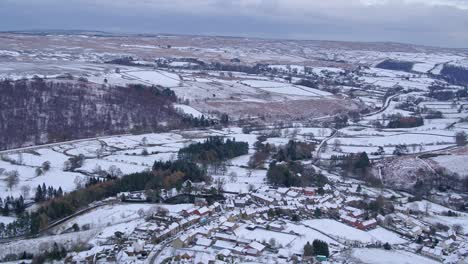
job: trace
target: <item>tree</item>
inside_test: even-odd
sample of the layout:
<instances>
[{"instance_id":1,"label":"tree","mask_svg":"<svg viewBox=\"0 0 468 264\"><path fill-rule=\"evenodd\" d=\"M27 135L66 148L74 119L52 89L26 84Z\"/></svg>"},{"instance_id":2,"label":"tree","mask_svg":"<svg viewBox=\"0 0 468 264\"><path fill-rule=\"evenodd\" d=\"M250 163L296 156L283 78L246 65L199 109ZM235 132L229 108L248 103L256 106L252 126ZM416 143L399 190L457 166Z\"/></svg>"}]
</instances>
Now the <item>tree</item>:
<instances>
[{"instance_id":1,"label":"tree","mask_svg":"<svg viewBox=\"0 0 468 264\"><path fill-rule=\"evenodd\" d=\"M356 189L356 192L360 193L362 191L362 187L361 184L359 184Z\"/></svg>"},{"instance_id":2,"label":"tree","mask_svg":"<svg viewBox=\"0 0 468 264\"><path fill-rule=\"evenodd\" d=\"M313 241L313 254L316 255L320 255L324 256L329 257L329 251L328 244L325 242L317 239Z\"/></svg>"},{"instance_id":3,"label":"tree","mask_svg":"<svg viewBox=\"0 0 468 264\"><path fill-rule=\"evenodd\" d=\"M148 150L145 148L144 148L141 153L142 156L148 156L149 154Z\"/></svg>"},{"instance_id":4,"label":"tree","mask_svg":"<svg viewBox=\"0 0 468 264\"><path fill-rule=\"evenodd\" d=\"M236 172L234 171L233 171L229 173L230 182L233 183L237 182L238 176Z\"/></svg>"},{"instance_id":5,"label":"tree","mask_svg":"<svg viewBox=\"0 0 468 264\"><path fill-rule=\"evenodd\" d=\"M453 230L458 234L462 235L463 233L463 226L459 224L454 224L453 226Z\"/></svg>"},{"instance_id":6,"label":"tree","mask_svg":"<svg viewBox=\"0 0 468 264\"><path fill-rule=\"evenodd\" d=\"M316 207L314 211L314 215L316 218L320 218L322 215L321 209L317 207L317 209Z\"/></svg>"},{"instance_id":7,"label":"tree","mask_svg":"<svg viewBox=\"0 0 468 264\"><path fill-rule=\"evenodd\" d=\"M221 124L226 126L227 125L229 124L229 118L228 114L224 113L221 115L220 122Z\"/></svg>"},{"instance_id":8,"label":"tree","mask_svg":"<svg viewBox=\"0 0 468 264\"><path fill-rule=\"evenodd\" d=\"M456 142L457 146L465 146L467 141L467 136L465 132L463 130L462 132L458 132L456 135Z\"/></svg>"},{"instance_id":9,"label":"tree","mask_svg":"<svg viewBox=\"0 0 468 264\"><path fill-rule=\"evenodd\" d=\"M333 143L333 146L332 150L336 152L340 152L342 151L341 148L341 141L339 139L335 139Z\"/></svg>"},{"instance_id":10,"label":"tree","mask_svg":"<svg viewBox=\"0 0 468 264\"><path fill-rule=\"evenodd\" d=\"M30 190L31 189L29 185L22 185L21 188L21 192L24 198L27 198L29 196Z\"/></svg>"},{"instance_id":11,"label":"tree","mask_svg":"<svg viewBox=\"0 0 468 264\"><path fill-rule=\"evenodd\" d=\"M225 180L222 178L217 178L215 181L216 189L218 194L219 194L224 190Z\"/></svg>"},{"instance_id":12,"label":"tree","mask_svg":"<svg viewBox=\"0 0 468 264\"><path fill-rule=\"evenodd\" d=\"M141 145L143 146L147 146L148 142L147 137L143 137L142 140Z\"/></svg>"},{"instance_id":13,"label":"tree","mask_svg":"<svg viewBox=\"0 0 468 264\"><path fill-rule=\"evenodd\" d=\"M123 174L123 173L117 166L113 165L111 165L108 169L108 171L107 171L110 178L114 178L113 179L121 177Z\"/></svg>"},{"instance_id":14,"label":"tree","mask_svg":"<svg viewBox=\"0 0 468 264\"><path fill-rule=\"evenodd\" d=\"M6 180L7 186L10 190L11 191L13 187L17 185L19 182L19 172L16 170L14 170L9 172L5 175L7 175Z\"/></svg>"},{"instance_id":15,"label":"tree","mask_svg":"<svg viewBox=\"0 0 468 264\"><path fill-rule=\"evenodd\" d=\"M70 171L71 169L71 162L68 160L64 162L63 167L63 171Z\"/></svg>"},{"instance_id":16,"label":"tree","mask_svg":"<svg viewBox=\"0 0 468 264\"><path fill-rule=\"evenodd\" d=\"M269 245L273 248L275 248L277 244L276 239L274 238L270 238L269 243Z\"/></svg>"},{"instance_id":17,"label":"tree","mask_svg":"<svg viewBox=\"0 0 468 264\"><path fill-rule=\"evenodd\" d=\"M306 246L305 244L303 251L304 249L304 254L302 254L306 257L310 257L314 255L314 249L312 245L311 246L310 242L307 242Z\"/></svg>"},{"instance_id":18,"label":"tree","mask_svg":"<svg viewBox=\"0 0 468 264\"><path fill-rule=\"evenodd\" d=\"M407 145L403 144L398 144L400 145L395 146L395 149L393 153L395 155L400 156L408 154L408 150Z\"/></svg>"},{"instance_id":19,"label":"tree","mask_svg":"<svg viewBox=\"0 0 468 264\"><path fill-rule=\"evenodd\" d=\"M387 242L386 242L383 247L385 250L391 250L392 249L391 245Z\"/></svg>"},{"instance_id":20,"label":"tree","mask_svg":"<svg viewBox=\"0 0 468 264\"><path fill-rule=\"evenodd\" d=\"M325 140L325 143L324 141L321 147L321 152L324 153L328 150L328 144Z\"/></svg>"},{"instance_id":21,"label":"tree","mask_svg":"<svg viewBox=\"0 0 468 264\"><path fill-rule=\"evenodd\" d=\"M354 167L357 169L364 169L369 167L370 165L370 161L366 152L361 152L359 155L357 162L356 162Z\"/></svg>"},{"instance_id":22,"label":"tree","mask_svg":"<svg viewBox=\"0 0 468 264\"><path fill-rule=\"evenodd\" d=\"M43 170L42 169L38 167L38 168L35 169L36 178L37 177L38 177L42 175L43 174Z\"/></svg>"},{"instance_id":23,"label":"tree","mask_svg":"<svg viewBox=\"0 0 468 264\"><path fill-rule=\"evenodd\" d=\"M82 189L84 186L84 179L79 176L76 176L74 180L74 182L76 189Z\"/></svg>"},{"instance_id":24,"label":"tree","mask_svg":"<svg viewBox=\"0 0 468 264\"><path fill-rule=\"evenodd\" d=\"M46 161L42 163L42 167L41 165L43 171L46 172L50 170L51 165L50 161Z\"/></svg>"}]
</instances>

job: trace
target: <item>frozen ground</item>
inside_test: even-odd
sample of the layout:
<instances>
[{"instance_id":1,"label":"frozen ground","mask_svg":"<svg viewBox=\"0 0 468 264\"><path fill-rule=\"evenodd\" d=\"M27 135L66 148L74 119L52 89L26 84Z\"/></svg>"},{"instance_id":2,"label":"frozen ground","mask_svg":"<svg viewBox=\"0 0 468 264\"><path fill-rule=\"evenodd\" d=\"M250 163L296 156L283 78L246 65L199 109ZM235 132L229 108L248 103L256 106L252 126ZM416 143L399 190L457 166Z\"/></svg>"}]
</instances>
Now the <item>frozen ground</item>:
<instances>
[{"instance_id":1,"label":"frozen ground","mask_svg":"<svg viewBox=\"0 0 468 264\"><path fill-rule=\"evenodd\" d=\"M435 161L441 166L448 169L450 171L456 173L461 177L464 178L468 177L468 155L441 155L431 159Z\"/></svg>"},{"instance_id":2,"label":"frozen ground","mask_svg":"<svg viewBox=\"0 0 468 264\"><path fill-rule=\"evenodd\" d=\"M381 249L353 249L351 254L353 258L357 259L363 263L370 264L378 263L381 264L411 264L415 263L422 264L435 264L440 262L427 258L408 252L400 250L393 250L389 251Z\"/></svg>"},{"instance_id":3,"label":"frozen ground","mask_svg":"<svg viewBox=\"0 0 468 264\"><path fill-rule=\"evenodd\" d=\"M406 241L393 232L380 228L369 231L363 231L352 227L343 223L334 220L328 219L316 219L310 220L303 221L304 225L321 231L333 237L344 239L348 241L358 241L364 243L373 243L379 241L383 243L387 242L391 244L398 244L405 243Z\"/></svg>"}]
</instances>

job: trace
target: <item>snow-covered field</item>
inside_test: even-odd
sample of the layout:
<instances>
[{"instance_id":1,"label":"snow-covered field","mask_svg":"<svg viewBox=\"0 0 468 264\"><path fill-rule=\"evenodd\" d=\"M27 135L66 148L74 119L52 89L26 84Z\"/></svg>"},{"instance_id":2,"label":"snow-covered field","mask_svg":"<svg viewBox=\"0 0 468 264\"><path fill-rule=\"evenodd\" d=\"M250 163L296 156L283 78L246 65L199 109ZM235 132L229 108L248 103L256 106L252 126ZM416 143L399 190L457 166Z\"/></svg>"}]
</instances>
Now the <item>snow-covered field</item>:
<instances>
[{"instance_id":1,"label":"snow-covered field","mask_svg":"<svg viewBox=\"0 0 468 264\"><path fill-rule=\"evenodd\" d=\"M351 256L363 262L361 263L372 264L376 263L383 264L411 264L415 263L422 264L435 264L440 262L424 257L405 251L400 250L394 251L395 250L389 251L381 249L353 249Z\"/></svg>"},{"instance_id":2,"label":"snow-covered field","mask_svg":"<svg viewBox=\"0 0 468 264\"><path fill-rule=\"evenodd\" d=\"M392 232L382 228L378 228L370 231L363 231L352 227L343 223L334 220L328 219L316 219L312 220L307 220L302 223L307 226L323 232L333 237L350 241L358 241L364 243L374 243L379 241L383 243L387 242L391 244L399 244L407 242L406 240L401 238L396 234Z\"/></svg>"},{"instance_id":3,"label":"snow-covered field","mask_svg":"<svg viewBox=\"0 0 468 264\"><path fill-rule=\"evenodd\" d=\"M101 207L83 215L76 217L60 227L64 230L71 228L73 224L77 223L81 226L88 225L92 229L115 225L128 222L142 218L150 208L158 206L165 208L171 213L176 213L186 209L194 208L193 204L164 205L146 204L118 204L114 205L108 205ZM143 216L139 214L143 212Z\"/></svg>"},{"instance_id":4,"label":"snow-covered field","mask_svg":"<svg viewBox=\"0 0 468 264\"><path fill-rule=\"evenodd\" d=\"M438 156L431 159L435 161L441 166L448 169L450 171L456 173L461 177L465 178L468 177L468 155L441 155L443 156Z\"/></svg>"},{"instance_id":5,"label":"snow-covered field","mask_svg":"<svg viewBox=\"0 0 468 264\"><path fill-rule=\"evenodd\" d=\"M176 74L167 72L159 71L134 71L130 72L127 72L123 73L123 76L128 76L137 80L151 84L155 85L159 85L165 87L173 87L180 86L180 81L181 83L180 77Z\"/></svg>"},{"instance_id":6,"label":"snow-covered field","mask_svg":"<svg viewBox=\"0 0 468 264\"><path fill-rule=\"evenodd\" d=\"M198 117L198 118L202 116L204 114L190 106L186 105L179 104L175 104L174 107L179 110L186 114L191 115L194 117Z\"/></svg>"}]
</instances>

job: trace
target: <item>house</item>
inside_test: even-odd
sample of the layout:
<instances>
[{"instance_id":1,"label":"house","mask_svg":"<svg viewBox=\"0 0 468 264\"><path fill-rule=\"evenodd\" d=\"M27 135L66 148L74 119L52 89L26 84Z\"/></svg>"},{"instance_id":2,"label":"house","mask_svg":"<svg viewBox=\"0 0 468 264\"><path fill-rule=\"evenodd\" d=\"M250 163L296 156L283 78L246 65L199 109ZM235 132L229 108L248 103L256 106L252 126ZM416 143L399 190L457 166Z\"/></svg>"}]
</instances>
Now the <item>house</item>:
<instances>
[{"instance_id":1,"label":"house","mask_svg":"<svg viewBox=\"0 0 468 264\"><path fill-rule=\"evenodd\" d=\"M254 256L259 256L263 251L265 248L266 247L262 244L256 241L253 241L245 247L244 254Z\"/></svg>"},{"instance_id":2,"label":"house","mask_svg":"<svg viewBox=\"0 0 468 264\"><path fill-rule=\"evenodd\" d=\"M298 192L294 191L290 190L292 191L287 192L287 196L293 198L297 198L300 194Z\"/></svg>"},{"instance_id":3,"label":"house","mask_svg":"<svg viewBox=\"0 0 468 264\"><path fill-rule=\"evenodd\" d=\"M242 208L246 206L246 201L243 199L235 199L234 201L234 205L235 207L239 207Z\"/></svg>"},{"instance_id":4,"label":"house","mask_svg":"<svg viewBox=\"0 0 468 264\"><path fill-rule=\"evenodd\" d=\"M232 256L232 255L231 251L227 249L222 249L224 250L219 251L217 255L218 257L222 256L220 257L224 258Z\"/></svg>"},{"instance_id":5,"label":"house","mask_svg":"<svg viewBox=\"0 0 468 264\"><path fill-rule=\"evenodd\" d=\"M189 235L183 235L173 240L172 245L175 248L182 248L188 246L190 243L191 239Z\"/></svg>"},{"instance_id":6,"label":"house","mask_svg":"<svg viewBox=\"0 0 468 264\"><path fill-rule=\"evenodd\" d=\"M260 203L266 204L268 205L273 204L274 200L274 199L262 194L256 193L252 193L251 195L254 200Z\"/></svg>"},{"instance_id":7,"label":"house","mask_svg":"<svg viewBox=\"0 0 468 264\"><path fill-rule=\"evenodd\" d=\"M214 211L219 212L222 210L221 204L218 202L214 202L210 207L211 209L212 207Z\"/></svg>"},{"instance_id":8,"label":"house","mask_svg":"<svg viewBox=\"0 0 468 264\"><path fill-rule=\"evenodd\" d=\"M409 230L409 234L413 237L416 238L421 235L423 231L421 227L417 226L414 227L410 229L412 230Z\"/></svg>"},{"instance_id":9,"label":"house","mask_svg":"<svg viewBox=\"0 0 468 264\"><path fill-rule=\"evenodd\" d=\"M380 214L376 216L376 218L377 222L381 224L385 223L385 217L382 215Z\"/></svg>"},{"instance_id":10,"label":"house","mask_svg":"<svg viewBox=\"0 0 468 264\"><path fill-rule=\"evenodd\" d=\"M196 241L196 245L206 247L210 247L212 245L213 241L210 239L203 237L198 237Z\"/></svg>"},{"instance_id":11,"label":"house","mask_svg":"<svg viewBox=\"0 0 468 264\"><path fill-rule=\"evenodd\" d=\"M287 195L286 194L289 190L289 188L282 187L277 189L277 193L278 193L283 196Z\"/></svg>"},{"instance_id":12,"label":"house","mask_svg":"<svg viewBox=\"0 0 468 264\"><path fill-rule=\"evenodd\" d=\"M195 214L201 216L205 216L210 214L210 209L209 211L208 207L204 206L202 207L197 209L192 212Z\"/></svg>"},{"instance_id":13,"label":"house","mask_svg":"<svg viewBox=\"0 0 468 264\"><path fill-rule=\"evenodd\" d=\"M349 206L347 206L343 209L348 212L348 215L354 217L354 218L358 218L363 216L365 212L363 210Z\"/></svg>"},{"instance_id":14,"label":"house","mask_svg":"<svg viewBox=\"0 0 468 264\"><path fill-rule=\"evenodd\" d=\"M355 224L359 221L356 218L343 214L341 216L340 214L340 219L345 223L352 226L357 225Z\"/></svg>"},{"instance_id":15,"label":"house","mask_svg":"<svg viewBox=\"0 0 468 264\"><path fill-rule=\"evenodd\" d=\"M303 194L306 196L314 196L316 193L315 188L307 187L303 189Z\"/></svg>"},{"instance_id":16,"label":"house","mask_svg":"<svg viewBox=\"0 0 468 264\"><path fill-rule=\"evenodd\" d=\"M375 219L371 219L363 222L358 222L356 223L356 227L362 230L367 230L375 228L377 225L377 221Z\"/></svg>"},{"instance_id":17,"label":"house","mask_svg":"<svg viewBox=\"0 0 468 264\"><path fill-rule=\"evenodd\" d=\"M223 229L225 231L232 231L238 227L238 224L234 222L231 222L227 221L225 222L221 225L221 229Z\"/></svg>"},{"instance_id":18,"label":"house","mask_svg":"<svg viewBox=\"0 0 468 264\"><path fill-rule=\"evenodd\" d=\"M438 247L433 248L427 247L423 247L421 250L421 254L428 257L441 261L443 256L442 248Z\"/></svg>"},{"instance_id":19,"label":"house","mask_svg":"<svg viewBox=\"0 0 468 264\"><path fill-rule=\"evenodd\" d=\"M440 242L440 246L445 250L447 250L453 245L454 245L455 242L456 241L451 238L450 238L446 240L441 243Z\"/></svg>"},{"instance_id":20,"label":"house","mask_svg":"<svg viewBox=\"0 0 468 264\"><path fill-rule=\"evenodd\" d=\"M179 224L174 222L173 224L172 222L172 224L168 226L167 230L168 230L170 235L172 236L178 233L180 229L180 225Z\"/></svg>"},{"instance_id":21,"label":"house","mask_svg":"<svg viewBox=\"0 0 468 264\"><path fill-rule=\"evenodd\" d=\"M283 225L282 225L278 223L272 223L268 224L268 226L271 230L276 231L282 231L284 229Z\"/></svg>"},{"instance_id":22,"label":"house","mask_svg":"<svg viewBox=\"0 0 468 264\"><path fill-rule=\"evenodd\" d=\"M189 253L188 255L188 252L186 252L180 256L181 259L187 261L191 259L192 259L192 257Z\"/></svg>"},{"instance_id":23,"label":"house","mask_svg":"<svg viewBox=\"0 0 468 264\"><path fill-rule=\"evenodd\" d=\"M182 215L186 217L192 215L196 213L194 212L198 209L194 208L189 208L191 209L184 210L182 211Z\"/></svg>"}]
</instances>

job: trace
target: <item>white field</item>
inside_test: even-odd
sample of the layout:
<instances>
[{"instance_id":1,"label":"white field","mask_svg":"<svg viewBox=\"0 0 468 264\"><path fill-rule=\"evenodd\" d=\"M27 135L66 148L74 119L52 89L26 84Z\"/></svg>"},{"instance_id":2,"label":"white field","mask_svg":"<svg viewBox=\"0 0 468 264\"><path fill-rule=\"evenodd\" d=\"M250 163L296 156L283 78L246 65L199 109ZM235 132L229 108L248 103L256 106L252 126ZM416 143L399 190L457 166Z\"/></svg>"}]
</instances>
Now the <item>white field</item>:
<instances>
[{"instance_id":1,"label":"white field","mask_svg":"<svg viewBox=\"0 0 468 264\"><path fill-rule=\"evenodd\" d=\"M463 233L468 236L468 215L464 214L463 215L456 217L451 217L438 215L434 215L427 217L424 218L424 220L430 223L436 224L437 223L441 223L450 227L453 227L453 225L461 225L463 229Z\"/></svg>"},{"instance_id":2,"label":"white field","mask_svg":"<svg viewBox=\"0 0 468 264\"><path fill-rule=\"evenodd\" d=\"M337 221L329 219L313 219L315 220L310 220L302 221L305 225L316 229L321 231L334 237L340 238L351 241L359 241L363 243L371 243L379 241L384 243L387 242L391 244L399 244L407 242L396 234L387 230L379 228L374 230L368 231L363 231Z\"/></svg>"},{"instance_id":3,"label":"white field","mask_svg":"<svg viewBox=\"0 0 468 264\"><path fill-rule=\"evenodd\" d=\"M331 249L335 249L339 250L343 247L338 241L334 240L327 236L317 231L306 226L291 223L287 223L286 227L287 228L283 231L288 232L292 231L296 233L301 234L301 236L296 237L291 243L284 247L292 253L296 253L301 254L303 251L304 245L308 242L312 243L316 239L324 241L328 243Z\"/></svg>"},{"instance_id":4,"label":"white field","mask_svg":"<svg viewBox=\"0 0 468 264\"><path fill-rule=\"evenodd\" d=\"M75 218L62 225L61 228L64 229L70 228L74 223L78 223L80 226L85 225L89 225L91 229L97 228L101 228L127 222L143 218L137 213L141 210L145 212L154 207L159 206L163 207L169 210L170 213L176 213L186 209L192 208L193 204L164 205L146 204L117 204L115 205L109 205L98 208L90 212Z\"/></svg>"},{"instance_id":5,"label":"white field","mask_svg":"<svg viewBox=\"0 0 468 264\"><path fill-rule=\"evenodd\" d=\"M186 105L179 104L175 104L174 107L179 110L186 114L191 115L194 117L198 117L198 118L202 116L204 114L190 106Z\"/></svg>"},{"instance_id":6,"label":"white field","mask_svg":"<svg viewBox=\"0 0 468 264\"><path fill-rule=\"evenodd\" d=\"M450 171L456 173L461 177L465 178L468 177L468 155L444 155L442 156L438 156L431 159L435 161L439 164L439 165L446 168Z\"/></svg>"},{"instance_id":7,"label":"white field","mask_svg":"<svg viewBox=\"0 0 468 264\"><path fill-rule=\"evenodd\" d=\"M284 246L292 242L296 237L295 235L294 235L278 232L268 230L257 228L254 230L250 230L246 229L246 225L244 225L234 230L234 234L239 237L244 239L255 240L259 242L265 241L268 242L272 237L276 240L278 244L280 244Z\"/></svg>"},{"instance_id":8,"label":"white field","mask_svg":"<svg viewBox=\"0 0 468 264\"><path fill-rule=\"evenodd\" d=\"M435 264L440 262L418 255L405 251L400 250L396 251L393 250L389 251L381 249L363 249L352 249L352 257L359 259L362 263L371 264L377 263L382 264L411 264L415 263L422 264Z\"/></svg>"},{"instance_id":9,"label":"white field","mask_svg":"<svg viewBox=\"0 0 468 264\"><path fill-rule=\"evenodd\" d=\"M447 144L455 144L455 139L451 136L431 135L425 134L403 133L401 134L391 135L376 137L337 137L336 139L340 141L342 145L361 146L387 146L401 144L411 145L414 144L430 145Z\"/></svg>"},{"instance_id":10,"label":"white field","mask_svg":"<svg viewBox=\"0 0 468 264\"><path fill-rule=\"evenodd\" d=\"M150 84L156 85L160 85L164 87L173 87L180 86L180 81L181 83L180 77L176 74L167 72L159 71L133 71L131 72L125 72L123 76L128 76L137 80Z\"/></svg>"}]
</instances>

